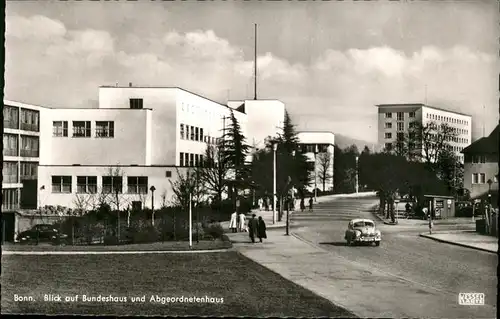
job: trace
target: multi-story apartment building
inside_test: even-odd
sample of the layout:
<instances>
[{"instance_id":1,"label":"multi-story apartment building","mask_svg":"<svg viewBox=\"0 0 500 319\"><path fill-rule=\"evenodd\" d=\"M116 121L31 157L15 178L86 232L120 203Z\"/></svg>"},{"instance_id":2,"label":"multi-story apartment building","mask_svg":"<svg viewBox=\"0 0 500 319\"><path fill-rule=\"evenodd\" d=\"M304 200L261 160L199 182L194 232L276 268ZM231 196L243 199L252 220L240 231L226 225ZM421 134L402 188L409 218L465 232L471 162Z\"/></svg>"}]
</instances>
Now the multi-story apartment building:
<instances>
[{"instance_id":1,"label":"multi-story apartment building","mask_svg":"<svg viewBox=\"0 0 500 319\"><path fill-rule=\"evenodd\" d=\"M423 104L382 104L376 105L378 108L378 133L379 149L392 150L398 145L398 142L404 140L409 132L413 122L418 122L425 126L431 123L438 125L445 123L454 129L456 133L456 137L451 141L447 141L451 148L462 163L464 162L463 154L460 154L462 150L471 143L471 139L472 117L469 115L451 111Z\"/></svg>"},{"instance_id":2,"label":"multi-story apartment building","mask_svg":"<svg viewBox=\"0 0 500 319\"><path fill-rule=\"evenodd\" d=\"M470 191L471 199L481 198L486 199L489 192L492 196L492 205L497 208L498 200L498 178L499 142L500 126L497 126L489 136L479 139L467 147L462 151L465 156L464 173L464 188Z\"/></svg>"},{"instance_id":3,"label":"multi-story apartment building","mask_svg":"<svg viewBox=\"0 0 500 319\"><path fill-rule=\"evenodd\" d=\"M334 152L335 136L333 132L319 131L311 131L303 132L298 132L297 136L300 142L300 152L306 155L308 160L314 168L311 174L313 183L307 189L311 191L317 188L324 191L328 191L332 189L334 185Z\"/></svg>"},{"instance_id":4,"label":"multi-story apartment building","mask_svg":"<svg viewBox=\"0 0 500 319\"><path fill-rule=\"evenodd\" d=\"M22 207L31 208L36 208L36 182L40 151L40 126L42 113L46 112L48 109L44 107L17 102L4 100L3 115L3 123L4 127L3 136L2 202L2 212L15 211Z\"/></svg>"},{"instance_id":5,"label":"multi-story apartment building","mask_svg":"<svg viewBox=\"0 0 500 319\"><path fill-rule=\"evenodd\" d=\"M200 165L207 146L222 137L223 128L231 123L229 117L232 109L250 145L257 147L263 145L265 136L275 136L283 122L285 108L282 102L275 100L259 100L229 101L228 105L223 105L180 88L172 87L100 87L99 92L99 108L71 109L48 109L40 126L41 141L40 164L38 171L39 200L41 205L58 205L75 208L92 203L99 194L106 193L122 208L126 205L139 205L150 208L154 200L154 208L169 204L173 194L171 183L177 178L177 171L189 167Z\"/></svg>"}]
</instances>

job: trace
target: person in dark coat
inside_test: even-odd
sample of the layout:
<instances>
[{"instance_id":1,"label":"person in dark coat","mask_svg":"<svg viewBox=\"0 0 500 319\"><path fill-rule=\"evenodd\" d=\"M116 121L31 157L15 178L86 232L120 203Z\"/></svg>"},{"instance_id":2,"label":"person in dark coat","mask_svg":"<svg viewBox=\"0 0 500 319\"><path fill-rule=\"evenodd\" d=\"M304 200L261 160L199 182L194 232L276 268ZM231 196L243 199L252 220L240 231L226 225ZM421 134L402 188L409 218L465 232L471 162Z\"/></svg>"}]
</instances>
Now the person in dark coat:
<instances>
[{"instance_id":1,"label":"person in dark coat","mask_svg":"<svg viewBox=\"0 0 500 319\"><path fill-rule=\"evenodd\" d=\"M254 214L253 214L251 219L249 220L248 224L249 236L253 244L254 242L255 244L255 236L257 235L258 229L258 221L255 217L257 216Z\"/></svg>"},{"instance_id":2,"label":"person in dark coat","mask_svg":"<svg viewBox=\"0 0 500 319\"><path fill-rule=\"evenodd\" d=\"M259 237L260 242L262 242L262 238L267 239L266 230L266 225L264 221L260 215L258 219L257 234L258 239Z\"/></svg>"},{"instance_id":3,"label":"person in dark coat","mask_svg":"<svg viewBox=\"0 0 500 319\"><path fill-rule=\"evenodd\" d=\"M313 211L313 197L310 197L309 202L309 210L312 211Z\"/></svg>"},{"instance_id":4,"label":"person in dark coat","mask_svg":"<svg viewBox=\"0 0 500 319\"><path fill-rule=\"evenodd\" d=\"M302 197L300 203L300 208L302 212L304 211L306 207L305 206L305 201L304 197Z\"/></svg>"}]
</instances>

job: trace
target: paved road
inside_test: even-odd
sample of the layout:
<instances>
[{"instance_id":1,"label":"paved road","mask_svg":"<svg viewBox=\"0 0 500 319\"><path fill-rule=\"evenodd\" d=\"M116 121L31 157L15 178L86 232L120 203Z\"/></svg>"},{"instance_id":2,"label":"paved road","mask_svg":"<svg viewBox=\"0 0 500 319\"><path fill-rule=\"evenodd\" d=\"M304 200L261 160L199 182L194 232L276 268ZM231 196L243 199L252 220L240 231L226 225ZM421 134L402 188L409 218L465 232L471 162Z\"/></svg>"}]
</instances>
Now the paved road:
<instances>
[{"instance_id":1,"label":"paved road","mask_svg":"<svg viewBox=\"0 0 500 319\"><path fill-rule=\"evenodd\" d=\"M421 284L423 293L429 292L446 294L450 296L448 305L442 304L435 306L457 308L459 292L481 292L486 294L486 305L477 310L478 318L492 318L496 316L497 273L498 255L472 249L441 243L417 236L428 230L425 225L400 227L377 223L382 233L382 243L380 247L368 246L360 246L348 247L343 238L345 229L349 220L358 217L367 217L377 221L369 211L377 199L340 199L333 202L318 204L313 212L297 212L292 215L295 234L311 242L320 246L331 253L405 279L409 282ZM425 309L421 309L422 317L433 317L432 306ZM440 230L464 227L455 225L438 226ZM410 307L422 307L417 304L406 303Z\"/></svg>"}]
</instances>

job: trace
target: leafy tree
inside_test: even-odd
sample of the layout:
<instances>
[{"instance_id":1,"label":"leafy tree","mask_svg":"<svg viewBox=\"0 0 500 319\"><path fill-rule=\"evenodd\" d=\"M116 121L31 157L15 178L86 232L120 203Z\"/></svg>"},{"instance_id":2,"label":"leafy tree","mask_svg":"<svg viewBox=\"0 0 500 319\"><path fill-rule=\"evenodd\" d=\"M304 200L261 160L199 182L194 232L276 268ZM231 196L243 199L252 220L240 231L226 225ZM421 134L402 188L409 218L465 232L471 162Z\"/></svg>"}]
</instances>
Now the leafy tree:
<instances>
[{"instance_id":1,"label":"leafy tree","mask_svg":"<svg viewBox=\"0 0 500 319\"><path fill-rule=\"evenodd\" d=\"M407 149L407 153L410 158L420 159L426 163L433 163L437 162L441 155L441 153L448 150L452 141L456 138L457 134L454 128L445 123L439 125L434 122L429 122L424 125L418 121L410 122L410 126L408 134L406 138Z\"/></svg>"},{"instance_id":2,"label":"leafy tree","mask_svg":"<svg viewBox=\"0 0 500 319\"><path fill-rule=\"evenodd\" d=\"M317 158L318 162L318 175L320 182L321 180L323 192L325 191L325 185L333 179L333 158L331 153L327 152L319 154L318 154Z\"/></svg>"},{"instance_id":3,"label":"leafy tree","mask_svg":"<svg viewBox=\"0 0 500 319\"><path fill-rule=\"evenodd\" d=\"M335 146L334 155L334 174L335 178L334 189L336 193L350 193L355 191L356 162L356 156L359 156L359 152L356 145L352 145L342 150L337 146Z\"/></svg>"},{"instance_id":4,"label":"leafy tree","mask_svg":"<svg viewBox=\"0 0 500 319\"><path fill-rule=\"evenodd\" d=\"M242 132L241 126L235 116L233 110L231 110L230 123L223 136L223 152L222 161L228 168L234 170L234 177L235 185L241 186L248 178L248 170L246 166L246 157L250 149L250 146L246 144L246 139ZM237 187L235 187L236 195L238 195Z\"/></svg>"}]
</instances>

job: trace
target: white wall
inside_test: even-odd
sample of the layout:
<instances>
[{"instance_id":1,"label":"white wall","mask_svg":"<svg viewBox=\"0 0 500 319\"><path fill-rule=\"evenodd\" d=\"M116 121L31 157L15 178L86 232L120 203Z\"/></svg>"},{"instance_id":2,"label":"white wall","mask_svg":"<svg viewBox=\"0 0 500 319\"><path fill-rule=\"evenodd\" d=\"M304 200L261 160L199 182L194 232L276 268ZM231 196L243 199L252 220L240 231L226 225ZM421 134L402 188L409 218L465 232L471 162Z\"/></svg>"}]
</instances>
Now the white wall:
<instances>
[{"instance_id":1,"label":"white wall","mask_svg":"<svg viewBox=\"0 0 500 319\"><path fill-rule=\"evenodd\" d=\"M285 106L283 102L276 100L245 100L245 112L248 116L246 138L247 136L247 144L261 148L265 145L264 140L269 136L275 136L282 131L285 113Z\"/></svg>"},{"instance_id":2,"label":"white wall","mask_svg":"<svg viewBox=\"0 0 500 319\"><path fill-rule=\"evenodd\" d=\"M59 205L72 208L75 208L75 199L83 194L76 194L77 186L77 176L97 176L98 190L102 188L102 176L107 176L110 167L102 166L40 166L38 173L39 205L43 206L48 205ZM150 188L151 186L155 186L154 201L155 208L160 208L163 204L162 194L166 194L167 205L171 204L173 193L170 181L174 182L178 177L176 167L152 167L144 166L130 167L118 167L123 175L123 194L119 195L120 199L120 206L125 207L133 201L142 201L145 207L151 208L151 202L152 198ZM131 194L127 194L127 176L148 176L148 193L143 195ZM72 193L52 193L51 176L72 176ZM170 171L172 177L166 177L166 171ZM178 168L183 175L187 169ZM40 190L41 186L44 186L45 190Z\"/></svg>"},{"instance_id":3,"label":"white wall","mask_svg":"<svg viewBox=\"0 0 500 319\"><path fill-rule=\"evenodd\" d=\"M51 109L42 122L41 128L40 157L40 163L44 165L70 165L74 164L89 165L112 165L121 164L128 165L132 164L143 165L148 164L147 146L151 142L147 140L151 117L147 115L152 111L144 109L140 110L130 109L123 110L115 109ZM96 121L114 121L114 138L97 138L95 134ZM91 137L72 137L73 129L73 121L91 121ZM53 137L53 121L68 121L68 137Z\"/></svg>"}]
</instances>

